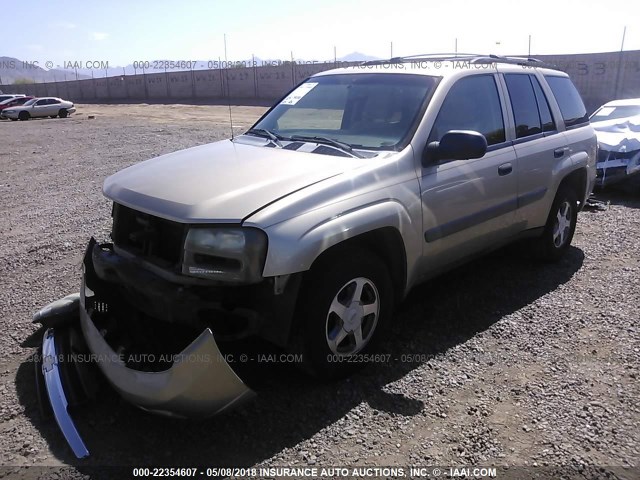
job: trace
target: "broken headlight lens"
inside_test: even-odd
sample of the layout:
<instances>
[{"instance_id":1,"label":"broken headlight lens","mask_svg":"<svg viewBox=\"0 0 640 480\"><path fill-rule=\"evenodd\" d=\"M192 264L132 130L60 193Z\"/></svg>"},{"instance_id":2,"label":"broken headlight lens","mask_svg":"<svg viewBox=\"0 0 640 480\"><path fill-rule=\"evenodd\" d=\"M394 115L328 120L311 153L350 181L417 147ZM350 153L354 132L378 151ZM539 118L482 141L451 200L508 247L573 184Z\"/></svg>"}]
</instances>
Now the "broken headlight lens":
<instances>
[{"instance_id":1,"label":"broken headlight lens","mask_svg":"<svg viewBox=\"0 0 640 480\"><path fill-rule=\"evenodd\" d=\"M262 274L267 248L267 236L263 231L251 228L195 227L191 227L185 239L182 273L189 276L238 284L258 283L262 278Z\"/></svg>"}]
</instances>

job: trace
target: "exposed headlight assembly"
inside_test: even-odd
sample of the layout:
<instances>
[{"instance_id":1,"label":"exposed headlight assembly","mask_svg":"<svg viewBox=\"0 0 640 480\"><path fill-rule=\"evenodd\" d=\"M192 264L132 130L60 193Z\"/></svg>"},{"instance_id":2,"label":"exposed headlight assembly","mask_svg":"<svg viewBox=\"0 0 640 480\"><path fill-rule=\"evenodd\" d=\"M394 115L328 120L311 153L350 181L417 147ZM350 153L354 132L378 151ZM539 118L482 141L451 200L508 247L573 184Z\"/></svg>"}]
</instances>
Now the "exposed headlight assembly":
<instances>
[{"instance_id":1,"label":"exposed headlight assembly","mask_svg":"<svg viewBox=\"0 0 640 480\"><path fill-rule=\"evenodd\" d=\"M182 273L189 276L238 284L245 284L256 283L262 280L262 274L267 248L267 236L262 230L251 228L193 227L188 231L185 242L182 269Z\"/></svg>"}]
</instances>

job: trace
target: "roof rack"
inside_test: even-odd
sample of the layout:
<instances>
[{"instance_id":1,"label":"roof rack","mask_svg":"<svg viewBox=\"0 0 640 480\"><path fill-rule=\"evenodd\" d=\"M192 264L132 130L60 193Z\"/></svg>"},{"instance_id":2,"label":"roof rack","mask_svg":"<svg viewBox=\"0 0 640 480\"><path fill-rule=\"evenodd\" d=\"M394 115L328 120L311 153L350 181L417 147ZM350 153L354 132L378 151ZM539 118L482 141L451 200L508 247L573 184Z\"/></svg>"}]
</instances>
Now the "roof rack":
<instances>
[{"instance_id":1,"label":"roof rack","mask_svg":"<svg viewBox=\"0 0 640 480\"><path fill-rule=\"evenodd\" d=\"M500 56L492 54L487 55L483 54L465 53L438 53L436 54L422 54L399 57L395 57L385 60L376 60L363 62L359 65L379 65L393 63L405 63L419 61L466 61L473 64L494 63L512 64L533 67L538 67L554 69L560 69L556 66L532 57L516 57Z\"/></svg>"}]
</instances>

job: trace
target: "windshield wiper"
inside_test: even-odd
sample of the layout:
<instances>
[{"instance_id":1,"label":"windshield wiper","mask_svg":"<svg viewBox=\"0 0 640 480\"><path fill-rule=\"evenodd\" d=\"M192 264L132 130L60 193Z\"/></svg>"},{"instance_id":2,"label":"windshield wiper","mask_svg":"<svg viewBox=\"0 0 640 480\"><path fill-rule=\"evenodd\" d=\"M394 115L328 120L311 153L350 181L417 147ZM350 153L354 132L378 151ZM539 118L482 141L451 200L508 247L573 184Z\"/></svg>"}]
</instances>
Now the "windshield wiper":
<instances>
[{"instance_id":1,"label":"windshield wiper","mask_svg":"<svg viewBox=\"0 0 640 480\"><path fill-rule=\"evenodd\" d=\"M323 143L328 144L340 150L350 154L358 158L365 158L364 156L353 150L352 146L347 143L326 137L318 136L311 136L293 135L290 140L310 141L318 143Z\"/></svg>"},{"instance_id":2,"label":"windshield wiper","mask_svg":"<svg viewBox=\"0 0 640 480\"><path fill-rule=\"evenodd\" d=\"M273 142L277 146L280 148L284 148L280 140L285 138L269 130L265 129L258 128L254 128L247 131L247 133L255 135L262 137L267 138Z\"/></svg>"}]
</instances>

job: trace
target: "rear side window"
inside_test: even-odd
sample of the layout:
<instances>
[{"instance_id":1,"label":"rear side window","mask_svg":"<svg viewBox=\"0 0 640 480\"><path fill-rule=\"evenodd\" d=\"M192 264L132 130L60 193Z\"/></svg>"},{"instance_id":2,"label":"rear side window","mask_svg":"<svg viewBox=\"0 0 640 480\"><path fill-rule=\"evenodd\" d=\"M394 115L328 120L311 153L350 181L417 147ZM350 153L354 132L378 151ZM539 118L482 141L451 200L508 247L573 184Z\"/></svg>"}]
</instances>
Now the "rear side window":
<instances>
[{"instance_id":1,"label":"rear side window","mask_svg":"<svg viewBox=\"0 0 640 480\"><path fill-rule=\"evenodd\" d=\"M521 138L542 133L542 127L534 90L529 75L523 74L506 74L505 78L514 115L516 127L516 138Z\"/></svg>"},{"instance_id":2,"label":"rear side window","mask_svg":"<svg viewBox=\"0 0 640 480\"><path fill-rule=\"evenodd\" d=\"M439 112L430 135L429 141L439 141L445 133L451 130L472 130L483 134L486 138L488 146L505 142L505 132L501 106L495 81L493 75L476 75L460 79L451 89L447 95Z\"/></svg>"},{"instance_id":3,"label":"rear side window","mask_svg":"<svg viewBox=\"0 0 640 480\"><path fill-rule=\"evenodd\" d=\"M585 106L577 90L569 78L565 77L545 76L546 79L558 103L566 126L569 127L580 125L589 121Z\"/></svg>"},{"instance_id":4,"label":"rear side window","mask_svg":"<svg viewBox=\"0 0 640 480\"><path fill-rule=\"evenodd\" d=\"M537 78L531 75L530 78L533 85L535 94L537 101L542 124L543 132L551 132L557 129L551 113L547 98L546 97Z\"/></svg>"}]
</instances>

